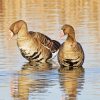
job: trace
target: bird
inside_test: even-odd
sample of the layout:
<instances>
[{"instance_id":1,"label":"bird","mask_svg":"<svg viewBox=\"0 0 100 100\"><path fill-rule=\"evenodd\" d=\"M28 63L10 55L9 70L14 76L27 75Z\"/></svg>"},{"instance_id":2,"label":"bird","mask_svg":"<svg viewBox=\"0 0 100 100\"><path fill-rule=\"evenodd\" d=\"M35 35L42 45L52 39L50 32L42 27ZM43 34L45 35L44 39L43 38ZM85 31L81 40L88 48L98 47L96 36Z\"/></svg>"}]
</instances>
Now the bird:
<instances>
[{"instance_id":1,"label":"bird","mask_svg":"<svg viewBox=\"0 0 100 100\"><path fill-rule=\"evenodd\" d=\"M60 46L60 43L58 41L54 40L53 40L47 36L39 32L29 31L28 30L27 23L23 20L19 20L17 21L12 24L11 24L10 28L11 34L11 38L17 35L17 45L23 57L29 61L30 62L47 62L52 58L52 54L56 52L56 50L57 52Z\"/></svg>"},{"instance_id":2,"label":"bird","mask_svg":"<svg viewBox=\"0 0 100 100\"><path fill-rule=\"evenodd\" d=\"M61 29L63 33L63 35L67 35L67 40L66 38L65 42L62 43L59 49L58 54L58 61L61 67L64 68L68 69L68 70L72 69L77 68L83 65L84 59L84 52L82 47L80 43L76 41L75 36L75 31L73 27L70 25L66 24L64 25L63 25Z\"/></svg>"}]
</instances>

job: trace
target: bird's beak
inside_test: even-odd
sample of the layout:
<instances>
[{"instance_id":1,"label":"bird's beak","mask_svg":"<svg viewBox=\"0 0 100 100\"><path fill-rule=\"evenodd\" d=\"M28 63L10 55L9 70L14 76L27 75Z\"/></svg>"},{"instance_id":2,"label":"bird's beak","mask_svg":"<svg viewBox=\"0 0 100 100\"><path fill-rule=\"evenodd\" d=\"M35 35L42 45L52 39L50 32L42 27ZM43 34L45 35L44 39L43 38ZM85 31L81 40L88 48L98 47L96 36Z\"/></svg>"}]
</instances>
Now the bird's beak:
<instances>
[{"instance_id":1,"label":"bird's beak","mask_svg":"<svg viewBox=\"0 0 100 100\"><path fill-rule=\"evenodd\" d=\"M61 39L64 35L64 33L62 29L59 35L59 36Z\"/></svg>"},{"instance_id":2,"label":"bird's beak","mask_svg":"<svg viewBox=\"0 0 100 100\"><path fill-rule=\"evenodd\" d=\"M13 37L14 36L12 32L10 32L10 36L9 40L11 40Z\"/></svg>"}]
</instances>

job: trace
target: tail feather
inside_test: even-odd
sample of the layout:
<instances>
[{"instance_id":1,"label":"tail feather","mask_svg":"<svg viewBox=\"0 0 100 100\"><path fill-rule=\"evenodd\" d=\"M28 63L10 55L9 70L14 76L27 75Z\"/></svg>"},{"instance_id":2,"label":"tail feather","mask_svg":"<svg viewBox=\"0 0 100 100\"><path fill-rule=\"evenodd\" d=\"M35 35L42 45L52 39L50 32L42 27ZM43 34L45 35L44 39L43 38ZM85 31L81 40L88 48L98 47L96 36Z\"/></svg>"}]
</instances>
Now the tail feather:
<instances>
[{"instance_id":1,"label":"tail feather","mask_svg":"<svg viewBox=\"0 0 100 100\"><path fill-rule=\"evenodd\" d=\"M57 41L56 40L52 40L52 45L51 49L52 53L56 52L59 48L61 44Z\"/></svg>"}]
</instances>

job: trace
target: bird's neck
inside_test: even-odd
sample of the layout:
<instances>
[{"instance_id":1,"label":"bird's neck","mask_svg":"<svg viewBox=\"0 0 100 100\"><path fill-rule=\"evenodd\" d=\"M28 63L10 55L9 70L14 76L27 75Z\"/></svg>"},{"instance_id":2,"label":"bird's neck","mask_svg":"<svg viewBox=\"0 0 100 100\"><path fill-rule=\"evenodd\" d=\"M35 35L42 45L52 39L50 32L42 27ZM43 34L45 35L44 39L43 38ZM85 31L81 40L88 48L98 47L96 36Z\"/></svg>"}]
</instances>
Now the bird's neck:
<instances>
[{"instance_id":1,"label":"bird's neck","mask_svg":"<svg viewBox=\"0 0 100 100\"><path fill-rule=\"evenodd\" d=\"M76 41L75 37L75 33L73 32L74 33L69 33L67 39L66 40L70 42L75 42Z\"/></svg>"},{"instance_id":2,"label":"bird's neck","mask_svg":"<svg viewBox=\"0 0 100 100\"><path fill-rule=\"evenodd\" d=\"M23 39L28 37L28 32L27 25L25 24L23 24L18 33L18 39Z\"/></svg>"}]
</instances>

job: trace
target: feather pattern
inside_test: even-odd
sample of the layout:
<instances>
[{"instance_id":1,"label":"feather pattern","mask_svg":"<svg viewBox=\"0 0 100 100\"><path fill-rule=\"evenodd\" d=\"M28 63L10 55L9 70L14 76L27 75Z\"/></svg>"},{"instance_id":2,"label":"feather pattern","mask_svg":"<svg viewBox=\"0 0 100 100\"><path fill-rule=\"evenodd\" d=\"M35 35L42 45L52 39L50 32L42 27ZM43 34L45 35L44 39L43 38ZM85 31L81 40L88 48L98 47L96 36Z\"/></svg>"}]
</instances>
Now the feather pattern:
<instances>
[{"instance_id":1,"label":"feather pattern","mask_svg":"<svg viewBox=\"0 0 100 100\"><path fill-rule=\"evenodd\" d=\"M17 21L10 26L10 30L12 31L13 35L17 35L17 44L23 57L27 59L28 61L39 62L46 62L52 57L52 53L56 52L59 48L60 47L60 43L55 40L51 40L50 38L43 34L39 32L36 32L28 31L27 25L25 21L21 20L20 20L18 21Z\"/></svg>"},{"instance_id":2,"label":"feather pattern","mask_svg":"<svg viewBox=\"0 0 100 100\"><path fill-rule=\"evenodd\" d=\"M64 34L68 34L68 36L66 40L61 46L58 53L58 60L59 64L63 67L68 67L69 69L72 68L78 67L82 66L82 65L84 61L84 52L82 47L81 44L76 41L75 37L75 33L73 27L69 25L65 25L62 27L62 31L63 29Z\"/></svg>"},{"instance_id":3,"label":"feather pattern","mask_svg":"<svg viewBox=\"0 0 100 100\"><path fill-rule=\"evenodd\" d=\"M59 42L55 40L51 40L50 38L43 34L39 32L33 32L31 31L29 32L32 37L34 38L34 37L38 39L39 39L42 44L43 45L47 47L49 49L51 49L49 50L53 53L56 52L59 48L60 47L60 43Z\"/></svg>"}]
</instances>

